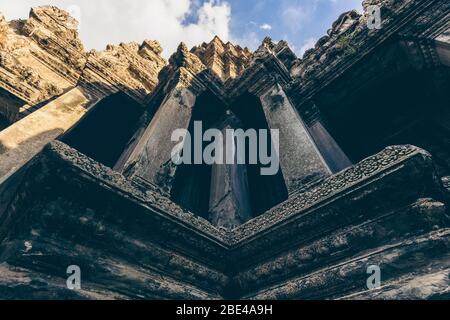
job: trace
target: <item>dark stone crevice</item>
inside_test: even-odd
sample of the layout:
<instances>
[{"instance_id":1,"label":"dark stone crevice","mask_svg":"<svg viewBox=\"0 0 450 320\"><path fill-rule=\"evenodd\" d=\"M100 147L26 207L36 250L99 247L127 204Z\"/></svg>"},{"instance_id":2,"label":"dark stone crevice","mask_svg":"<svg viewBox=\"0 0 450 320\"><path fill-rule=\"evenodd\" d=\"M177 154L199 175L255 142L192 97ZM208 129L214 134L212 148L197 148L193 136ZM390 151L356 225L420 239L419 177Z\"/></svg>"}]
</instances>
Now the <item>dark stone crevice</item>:
<instances>
[{"instance_id":1,"label":"dark stone crevice","mask_svg":"<svg viewBox=\"0 0 450 320\"><path fill-rule=\"evenodd\" d=\"M132 137L138 125L140 118L144 112L143 107L123 93L119 92L104 99L94 106L80 122L63 136L60 140L99 162L111 168L113 168Z\"/></svg>"}]
</instances>

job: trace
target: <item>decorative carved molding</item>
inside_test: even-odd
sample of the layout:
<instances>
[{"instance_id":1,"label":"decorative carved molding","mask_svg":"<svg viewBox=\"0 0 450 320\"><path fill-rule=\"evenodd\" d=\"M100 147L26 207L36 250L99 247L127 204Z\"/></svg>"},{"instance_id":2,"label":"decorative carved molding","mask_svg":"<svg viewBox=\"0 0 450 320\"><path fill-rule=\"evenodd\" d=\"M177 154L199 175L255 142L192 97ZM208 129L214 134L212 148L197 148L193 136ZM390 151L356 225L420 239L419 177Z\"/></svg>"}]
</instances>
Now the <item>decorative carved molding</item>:
<instances>
[{"instance_id":1,"label":"decorative carved molding","mask_svg":"<svg viewBox=\"0 0 450 320\"><path fill-rule=\"evenodd\" d=\"M342 172L328 178L311 188L300 193L262 215L233 230L234 236L232 242L235 244L278 223L287 219L293 215L302 212L315 205L322 202L343 191L350 188L363 181L369 179L390 167L404 160L413 155L424 151L410 145L388 147L381 152L364 160L356 165L349 168Z\"/></svg>"},{"instance_id":2,"label":"decorative carved molding","mask_svg":"<svg viewBox=\"0 0 450 320\"><path fill-rule=\"evenodd\" d=\"M198 232L208 234L219 240L225 241L227 237L225 230L220 230L211 225L208 221L182 208L173 202L168 198L153 190L146 190L145 192L136 188L132 182L119 173L89 158L77 151L60 142L54 141L48 148L59 155L62 159L71 163L76 167L88 173L93 177L100 180L104 183L109 185L119 191L151 207L158 212L163 212L177 219L181 222L197 228Z\"/></svg>"},{"instance_id":3,"label":"decorative carved molding","mask_svg":"<svg viewBox=\"0 0 450 320\"><path fill-rule=\"evenodd\" d=\"M121 192L136 198L141 202L180 220L180 221L198 229L198 232L205 233L229 246L234 246L260 233L275 225L287 220L295 215L300 215L308 209L360 184L382 173L414 156L421 154L429 157L428 153L416 147L409 145L388 147L381 152L364 160L340 173L330 177L315 185L294 195L289 199L260 216L232 230L217 229L206 220L180 207L158 192L154 190L143 191L135 188L133 183L118 173L92 160L75 150L59 142L53 142L51 147L57 154L77 167Z\"/></svg>"}]
</instances>

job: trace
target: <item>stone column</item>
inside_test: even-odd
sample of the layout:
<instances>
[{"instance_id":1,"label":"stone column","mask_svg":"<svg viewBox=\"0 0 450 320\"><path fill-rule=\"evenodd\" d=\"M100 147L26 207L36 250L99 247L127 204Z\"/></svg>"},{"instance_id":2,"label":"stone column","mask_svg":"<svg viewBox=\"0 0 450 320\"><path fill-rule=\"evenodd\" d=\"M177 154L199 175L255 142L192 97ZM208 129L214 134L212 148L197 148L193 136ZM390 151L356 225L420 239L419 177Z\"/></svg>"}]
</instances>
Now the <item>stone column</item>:
<instances>
[{"instance_id":1,"label":"stone column","mask_svg":"<svg viewBox=\"0 0 450 320\"><path fill-rule=\"evenodd\" d=\"M76 87L43 107L0 132L0 185L4 182L22 167L43 149L45 145L57 138L78 122L92 106L96 104L101 98L94 98L87 93L83 88Z\"/></svg>"},{"instance_id":2,"label":"stone column","mask_svg":"<svg viewBox=\"0 0 450 320\"><path fill-rule=\"evenodd\" d=\"M144 180L144 181L158 185L168 192L170 192L171 186L171 179L174 178L176 167L172 162L171 157L172 150L175 145L171 140L172 133L177 129L188 129L191 118L193 108L196 101L196 97L192 91L183 87L175 87L166 97L162 104L153 118L150 124L141 136L135 147L126 160L122 170L126 176Z\"/></svg>"},{"instance_id":3,"label":"stone column","mask_svg":"<svg viewBox=\"0 0 450 320\"><path fill-rule=\"evenodd\" d=\"M325 124L320 111L314 103L311 103L302 114L303 118L309 129L309 131L322 156L333 173L336 173L352 165L352 163L328 131Z\"/></svg>"},{"instance_id":4,"label":"stone column","mask_svg":"<svg viewBox=\"0 0 450 320\"><path fill-rule=\"evenodd\" d=\"M293 191L297 188L310 182L321 178L330 175L331 171L319 151L302 120L297 113L279 84L275 84L268 90L260 96L261 103L270 129L278 129L280 138L279 149L279 156L280 164L289 193Z\"/></svg>"},{"instance_id":5,"label":"stone column","mask_svg":"<svg viewBox=\"0 0 450 320\"><path fill-rule=\"evenodd\" d=\"M236 154L234 154L234 162L227 164L226 159L229 152L233 153L233 149L226 143L233 143L235 151L236 145L235 141L227 141L226 129L238 129L242 127L235 117L231 116L216 127L221 131L224 138L222 150L223 160L223 164L213 164L211 170L211 185L210 190L209 213L211 223L217 226L228 228L233 228L251 219L252 215L251 210L248 182L247 170L245 164L238 164Z\"/></svg>"}]
</instances>

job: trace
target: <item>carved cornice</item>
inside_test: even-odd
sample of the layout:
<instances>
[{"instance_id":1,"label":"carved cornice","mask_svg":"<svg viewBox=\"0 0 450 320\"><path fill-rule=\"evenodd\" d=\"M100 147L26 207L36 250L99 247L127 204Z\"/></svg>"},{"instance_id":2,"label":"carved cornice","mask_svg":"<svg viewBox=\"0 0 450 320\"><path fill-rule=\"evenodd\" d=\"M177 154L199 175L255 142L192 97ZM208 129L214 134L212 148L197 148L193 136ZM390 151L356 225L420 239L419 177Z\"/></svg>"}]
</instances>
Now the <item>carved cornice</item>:
<instances>
[{"instance_id":1,"label":"carved cornice","mask_svg":"<svg viewBox=\"0 0 450 320\"><path fill-rule=\"evenodd\" d=\"M219 241L225 242L227 237L225 231L217 229L206 220L182 208L166 197L153 190L142 191L136 188L132 182L119 173L89 158L61 142L56 141L52 143L46 148L51 152L67 162L88 174L93 178L102 180L101 182L111 187L115 190L136 200L162 214L177 219L179 223L188 225L196 229L196 232L202 233Z\"/></svg>"},{"instance_id":2,"label":"carved cornice","mask_svg":"<svg viewBox=\"0 0 450 320\"><path fill-rule=\"evenodd\" d=\"M403 36L400 38L403 46L406 50L408 55L409 56L414 67L418 69L427 68L432 68L437 67L441 65L440 59L438 53L436 49L436 45L433 39L412 37L408 36Z\"/></svg>"},{"instance_id":3,"label":"carved cornice","mask_svg":"<svg viewBox=\"0 0 450 320\"><path fill-rule=\"evenodd\" d=\"M325 203L334 197L345 192L386 172L411 158L418 156L427 158L431 156L421 149L410 145L388 147L381 152L368 158L338 174L330 177L315 185L299 193L260 216L232 230L217 229L207 221L180 207L164 196L153 190L143 191L135 188L133 183L118 173L90 159L60 142L53 142L50 148L60 157L109 187L135 199L172 219L176 219L182 224L188 225L198 233L220 242L222 246L231 248L257 236L265 234L266 230L291 220L295 216L300 216L305 212L321 203Z\"/></svg>"},{"instance_id":4,"label":"carved cornice","mask_svg":"<svg viewBox=\"0 0 450 320\"><path fill-rule=\"evenodd\" d=\"M424 39L434 39L446 31L450 28L450 3L446 1L435 0L426 10L426 13L415 17L399 32L399 35L404 37Z\"/></svg>"},{"instance_id":5,"label":"carved cornice","mask_svg":"<svg viewBox=\"0 0 450 320\"><path fill-rule=\"evenodd\" d=\"M418 67L424 66L428 68L436 67L441 65L438 53L437 53L435 40L442 34L443 34L450 29L450 5L447 1L447 3L428 8L427 13L417 17L407 25L404 29L399 32L399 36L409 53L410 54L415 55L414 60L420 59L421 61Z\"/></svg>"},{"instance_id":6,"label":"carved cornice","mask_svg":"<svg viewBox=\"0 0 450 320\"><path fill-rule=\"evenodd\" d=\"M63 89L53 82L45 79L33 68L27 65L21 63L19 59L21 55L21 51L15 52L8 52L7 50L0 52L0 85L7 90L16 95L21 99L30 104L35 104L62 93Z\"/></svg>"},{"instance_id":7,"label":"carved cornice","mask_svg":"<svg viewBox=\"0 0 450 320\"><path fill-rule=\"evenodd\" d=\"M448 240L448 230L444 229L448 222L444 204L435 198L440 183L436 178L431 159L427 153L413 146L400 146L390 147L355 166L304 191L245 225L245 232L239 227L230 231L215 228L208 222L181 208L154 190L138 190L129 180L61 143L55 142L48 146L39 157L35 158L25 172L27 181L20 190L21 195L14 203L14 213L24 212L29 223L22 228L32 242L35 252L51 253L66 258L65 252L61 252L54 242L44 242L50 237L78 245L84 249L76 252L84 257L91 248L96 258L100 249L105 256L123 257L123 262L150 269L155 272L221 295L233 288L237 298L259 295L298 295L309 296L308 288L328 284L343 285L344 280L350 280L350 286L359 285L359 280L352 280L356 273L364 278L366 265L376 257L387 259L396 265L410 261L407 266L416 272L417 260L407 258L416 253L426 253L426 258L441 255L443 249L433 250ZM20 252L10 252L8 262L15 266L28 266L30 272L36 272L35 257L26 258ZM70 209L60 212L61 205L56 204L56 213L51 212L42 220L40 203L48 204L48 199L59 199L55 203L69 204ZM98 208L84 196L92 192L99 193L104 200L111 202L110 206ZM49 198L35 196L41 185L47 186L43 193L53 193ZM330 294L325 288L317 288L314 294L326 296ZM327 273L332 270L331 277L338 281L328 280L326 275L315 276L316 273ZM8 243L23 242L23 238L13 236ZM69 255L74 261L86 261L75 255ZM430 231L443 236L427 238ZM36 235L28 234L29 230L41 230ZM291 289L290 284L294 280L300 284ZM380 195L386 195L384 203L379 203ZM387 277L398 276L398 270L395 274L386 272ZM74 233L64 234L69 226ZM279 287L289 287L280 292ZM61 224L55 229L56 220ZM75 233L86 237L74 237ZM124 217L123 210L129 210Z\"/></svg>"},{"instance_id":8,"label":"carved cornice","mask_svg":"<svg viewBox=\"0 0 450 320\"><path fill-rule=\"evenodd\" d=\"M328 178L311 188L300 193L262 215L240 226L233 230L234 235L232 243L236 244L268 228L288 219L293 215L295 215L331 198L340 193L355 186L363 181L371 178L404 160L419 153L425 153L428 157L431 156L422 150L410 145L396 146L386 148L381 152L362 161L356 165L349 168L342 172Z\"/></svg>"}]
</instances>

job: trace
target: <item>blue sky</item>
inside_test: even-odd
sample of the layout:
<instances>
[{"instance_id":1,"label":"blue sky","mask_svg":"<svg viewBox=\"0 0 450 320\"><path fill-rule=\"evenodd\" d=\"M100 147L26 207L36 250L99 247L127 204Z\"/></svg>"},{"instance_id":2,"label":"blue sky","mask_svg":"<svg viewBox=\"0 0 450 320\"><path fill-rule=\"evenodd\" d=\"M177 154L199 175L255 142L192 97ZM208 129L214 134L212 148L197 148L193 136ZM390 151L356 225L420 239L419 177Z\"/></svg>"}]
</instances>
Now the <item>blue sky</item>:
<instances>
[{"instance_id":1,"label":"blue sky","mask_svg":"<svg viewBox=\"0 0 450 320\"><path fill-rule=\"evenodd\" d=\"M326 33L338 16L343 12L355 9L362 11L361 0L252 0L230 0L231 10L231 33L233 37L254 46L258 43L267 35L277 40L285 40L289 42L292 48L297 54L309 46Z\"/></svg>"},{"instance_id":2,"label":"blue sky","mask_svg":"<svg viewBox=\"0 0 450 320\"><path fill-rule=\"evenodd\" d=\"M331 25L342 12L354 9L361 10L361 0L125 0L0 0L0 10L8 19L27 18L30 7L45 4L55 5L68 11L80 21L80 35L87 49L103 49L107 44L134 41L140 42L145 39L156 39L162 44L166 58L173 52L182 40L190 47L205 41L210 41L217 33L223 40L247 46L254 51L266 35L276 40L287 40L295 53L299 55L314 44L317 39L324 35Z\"/></svg>"}]
</instances>

